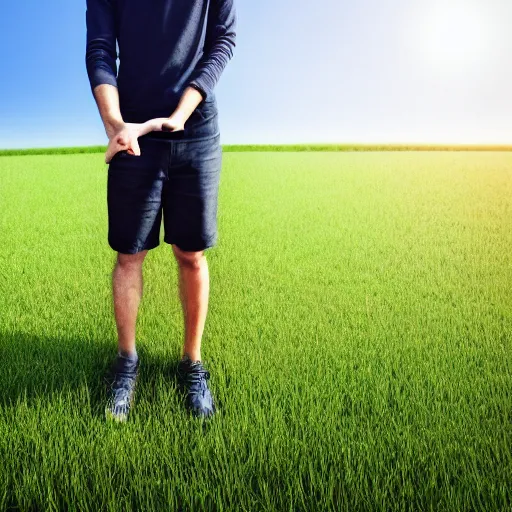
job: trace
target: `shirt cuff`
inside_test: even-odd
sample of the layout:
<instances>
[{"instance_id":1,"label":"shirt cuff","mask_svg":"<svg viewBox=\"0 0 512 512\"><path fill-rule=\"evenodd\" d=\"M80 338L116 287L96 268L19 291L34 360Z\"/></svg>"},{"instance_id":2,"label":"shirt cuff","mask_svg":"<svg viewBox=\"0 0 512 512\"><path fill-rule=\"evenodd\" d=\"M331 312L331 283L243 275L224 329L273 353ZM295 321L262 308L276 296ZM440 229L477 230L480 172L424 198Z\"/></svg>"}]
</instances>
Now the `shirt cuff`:
<instances>
[{"instance_id":1,"label":"shirt cuff","mask_svg":"<svg viewBox=\"0 0 512 512\"><path fill-rule=\"evenodd\" d=\"M102 84L108 84L113 86L118 87L116 75L115 77L110 70L100 69L102 68L97 68L91 72L90 77L90 83L92 91L95 87Z\"/></svg>"},{"instance_id":2,"label":"shirt cuff","mask_svg":"<svg viewBox=\"0 0 512 512\"><path fill-rule=\"evenodd\" d=\"M202 95L203 99L204 102L208 96L208 94L206 90L195 82L192 82L188 84L191 88L192 87L198 91Z\"/></svg>"}]
</instances>

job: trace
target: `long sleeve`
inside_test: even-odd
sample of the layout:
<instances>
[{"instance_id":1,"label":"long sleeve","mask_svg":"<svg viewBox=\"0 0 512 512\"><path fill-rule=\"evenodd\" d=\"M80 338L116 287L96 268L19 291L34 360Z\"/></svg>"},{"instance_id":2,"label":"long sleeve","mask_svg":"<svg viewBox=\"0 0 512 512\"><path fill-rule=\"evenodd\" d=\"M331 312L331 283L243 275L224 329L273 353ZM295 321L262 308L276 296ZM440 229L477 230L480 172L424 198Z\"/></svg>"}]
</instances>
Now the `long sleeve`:
<instances>
[{"instance_id":1,"label":"long sleeve","mask_svg":"<svg viewBox=\"0 0 512 512\"><path fill-rule=\"evenodd\" d=\"M117 87L116 37L114 7L112 4L113 0L87 0L86 5L86 27L87 31L86 42L86 67L91 89L92 91L98 84L109 84Z\"/></svg>"},{"instance_id":2,"label":"long sleeve","mask_svg":"<svg viewBox=\"0 0 512 512\"><path fill-rule=\"evenodd\" d=\"M191 76L188 85L194 87L200 91L205 99L211 94L229 60L232 58L234 50L236 38L236 27L237 17L234 2L234 0L211 0L209 8L205 42L203 55Z\"/></svg>"}]
</instances>

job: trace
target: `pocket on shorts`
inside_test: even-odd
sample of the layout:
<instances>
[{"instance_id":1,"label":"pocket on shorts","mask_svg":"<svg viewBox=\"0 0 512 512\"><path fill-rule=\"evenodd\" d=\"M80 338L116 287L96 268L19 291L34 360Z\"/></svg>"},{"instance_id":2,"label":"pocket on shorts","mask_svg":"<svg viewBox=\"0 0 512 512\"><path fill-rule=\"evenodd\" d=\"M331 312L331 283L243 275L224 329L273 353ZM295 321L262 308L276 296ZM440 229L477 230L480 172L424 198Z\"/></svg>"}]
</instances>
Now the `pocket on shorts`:
<instances>
[{"instance_id":1,"label":"pocket on shorts","mask_svg":"<svg viewBox=\"0 0 512 512\"><path fill-rule=\"evenodd\" d=\"M218 111L217 110L217 103L215 99L211 100L207 100L200 103L197 107L194 112L197 111L198 116L203 120L206 121L217 115Z\"/></svg>"},{"instance_id":2,"label":"pocket on shorts","mask_svg":"<svg viewBox=\"0 0 512 512\"><path fill-rule=\"evenodd\" d=\"M219 125L217 108L215 100L212 102L206 102L200 105L193 111L191 115L185 123L184 128L184 139L192 139L210 137L216 135L219 131Z\"/></svg>"},{"instance_id":3,"label":"pocket on shorts","mask_svg":"<svg viewBox=\"0 0 512 512\"><path fill-rule=\"evenodd\" d=\"M128 150L120 150L122 151L118 151L112 158L110 162L111 164L115 159L116 161L119 159L127 157L129 158L131 157L135 157L135 155L132 155L128 153Z\"/></svg>"},{"instance_id":4,"label":"pocket on shorts","mask_svg":"<svg viewBox=\"0 0 512 512\"><path fill-rule=\"evenodd\" d=\"M146 169L152 165L152 156L145 144L140 144L140 138L139 140L139 144L141 151L141 155L134 155L128 152L128 150L122 150L116 153L112 158L109 164L109 173L116 172L114 173L121 172L122 173L133 172L137 173L142 172L146 172Z\"/></svg>"},{"instance_id":5,"label":"pocket on shorts","mask_svg":"<svg viewBox=\"0 0 512 512\"><path fill-rule=\"evenodd\" d=\"M127 162L129 161L140 162L142 157L148 156L146 154L148 147L146 140L148 136L147 134L138 138L138 144L142 155L136 155L129 153L127 149L121 150L116 153L111 159L111 163L115 161L115 162L120 161Z\"/></svg>"}]
</instances>

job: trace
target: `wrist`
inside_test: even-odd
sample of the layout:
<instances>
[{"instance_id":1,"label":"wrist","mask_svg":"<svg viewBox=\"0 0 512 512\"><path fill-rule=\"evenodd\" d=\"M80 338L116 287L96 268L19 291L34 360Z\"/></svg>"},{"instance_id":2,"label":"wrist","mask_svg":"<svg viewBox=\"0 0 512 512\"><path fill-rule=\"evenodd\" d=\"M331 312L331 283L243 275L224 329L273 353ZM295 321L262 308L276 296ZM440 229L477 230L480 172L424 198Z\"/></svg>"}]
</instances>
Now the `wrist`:
<instances>
[{"instance_id":1,"label":"wrist","mask_svg":"<svg viewBox=\"0 0 512 512\"><path fill-rule=\"evenodd\" d=\"M141 135L154 131L161 131L161 127L162 121L166 118L155 118L148 120L140 124L140 133Z\"/></svg>"},{"instance_id":2,"label":"wrist","mask_svg":"<svg viewBox=\"0 0 512 512\"><path fill-rule=\"evenodd\" d=\"M170 119L174 122L176 122L180 124L184 124L190 115L187 116L185 112L181 110L177 110L168 118Z\"/></svg>"},{"instance_id":3,"label":"wrist","mask_svg":"<svg viewBox=\"0 0 512 512\"><path fill-rule=\"evenodd\" d=\"M124 123L125 124L123 120L118 118L110 118L112 119L107 119L104 124L107 134L110 137L124 127Z\"/></svg>"}]
</instances>

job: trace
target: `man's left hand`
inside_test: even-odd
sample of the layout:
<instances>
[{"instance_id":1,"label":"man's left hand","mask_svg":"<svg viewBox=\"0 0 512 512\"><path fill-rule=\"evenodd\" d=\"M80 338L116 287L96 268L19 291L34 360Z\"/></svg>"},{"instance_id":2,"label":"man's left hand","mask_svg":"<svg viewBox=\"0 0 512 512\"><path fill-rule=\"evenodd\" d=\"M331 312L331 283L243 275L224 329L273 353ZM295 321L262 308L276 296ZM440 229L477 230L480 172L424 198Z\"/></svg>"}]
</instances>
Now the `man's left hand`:
<instances>
[{"instance_id":1,"label":"man's left hand","mask_svg":"<svg viewBox=\"0 0 512 512\"><path fill-rule=\"evenodd\" d=\"M178 115L172 115L168 118L163 118L160 128L160 131L184 131L184 124L186 120L182 116Z\"/></svg>"}]
</instances>

